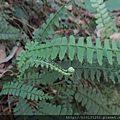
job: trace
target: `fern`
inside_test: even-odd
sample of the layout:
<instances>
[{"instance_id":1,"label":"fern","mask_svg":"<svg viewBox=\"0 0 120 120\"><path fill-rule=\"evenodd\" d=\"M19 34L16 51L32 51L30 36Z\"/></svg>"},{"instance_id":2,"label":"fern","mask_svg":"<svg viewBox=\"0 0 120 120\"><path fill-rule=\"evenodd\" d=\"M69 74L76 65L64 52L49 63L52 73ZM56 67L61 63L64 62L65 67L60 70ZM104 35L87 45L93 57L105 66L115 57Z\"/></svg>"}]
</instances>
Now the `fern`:
<instances>
[{"instance_id":1,"label":"fern","mask_svg":"<svg viewBox=\"0 0 120 120\"><path fill-rule=\"evenodd\" d=\"M16 59L20 61L18 63L19 67L22 67L21 71L21 75L20 75L21 77L24 73L26 69L27 70L29 67L35 67L33 66L38 67L40 65L41 65L41 67L51 68L49 69L57 71L64 75L72 75L74 72L75 71L73 67L69 67L68 70L63 69L55 63L53 62L48 61L50 60L46 60L39 58L35 57L31 57L28 61L24 56L24 59L19 58L22 57L22 54ZM28 54L28 57L30 54L32 53ZM22 61L25 60L24 62Z\"/></svg>"},{"instance_id":2,"label":"fern","mask_svg":"<svg viewBox=\"0 0 120 120\"><path fill-rule=\"evenodd\" d=\"M105 6L105 2L104 4L103 0L90 0L91 2L92 7L96 8L96 12L95 17L97 20L96 21L97 25L97 29L101 29L101 37L102 39L107 38L111 37L109 36L111 35L116 31L114 29L111 21L112 21Z\"/></svg>"},{"instance_id":3,"label":"fern","mask_svg":"<svg viewBox=\"0 0 120 120\"><path fill-rule=\"evenodd\" d=\"M115 83L115 79L117 78L119 82L119 71L120 58L119 56L120 52L119 47L120 44L117 44L114 40L111 42L108 41L110 40L105 40L104 42L104 46L102 45L99 39L96 39L96 45L93 45L90 37L87 38L87 43L85 43L83 42L83 38L79 38L78 42L76 44L75 39L73 36L69 36L71 37L68 39L64 37L53 40L50 42L45 43L47 44L40 44L37 42L32 42L26 45L26 49L23 53L18 56L17 61L18 59L18 64L21 69L22 66L22 70L21 73L22 73L30 67L34 66L38 67L39 65L43 66L41 67L46 66L47 69L48 67L63 74L64 75L72 75L74 71L74 70L70 72L67 71L70 69L66 70L62 69L62 68L48 60L46 61L41 59L46 59L51 58L49 59L53 60L58 57L59 57L60 60L63 60L67 54L70 61L75 61L76 57L77 59L80 63L77 64L76 69L77 69L79 65L80 70L75 71L79 74L79 77L83 72L84 70L84 78L89 78L89 76L92 80L97 79L99 82L101 77L103 74L107 81L110 79ZM74 67L75 66L71 65L69 66L73 66ZM108 60L108 64L107 62ZM96 75L96 79L95 77Z\"/></svg>"},{"instance_id":4,"label":"fern","mask_svg":"<svg viewBox=\"0 0 120 120\"><path fill-rule=\"evenodd\" d=\"M81 84L78 89L78 91L75 95L75 97L76 101L81 102L81 105L86 107L86 108L88 112L88 114L93 115L110 115L113 113L105 106L107 103L108 102L104 99L103 99L101 94L99 93L97 93L96 89L89 88L88 91L88 93L86 87L83 87Z\"/></svg>"},{"instance_id":5,"label":"fern","mask_svg":"<svg viewBox=\"0 0 120 120\"><path fill-rule=\"evenodd\" d=\"M54 31L54 25L58 27L59 25L59 15L65 11L65 5L61 7L56 14L51 14L44 24L42 25L41 29L36 29L33 33L33 37L34 41L26 44L25 49L22 53L18 55L17 60L17 64L20 70L20 74L18 75L18 79L13 82L8 82L3 85L0 95L10 95L17 96L19 99L16 104L13 110L14 115L48 115L45 119L49 119L50 115L120 115L120 110L119 105L117 106L118 101L114 106L114 101L112 104L107 101L97 89L90 87L88 81L89 80L85 81L85 79L91 79L91 83L94 81L101 82L105 77L106 81L112 80L114 84L116 81L120 82L119 67L120 63L120 42L116 43L115 41L109 41L109 37L114 31L113 27L111 27L112 24L103 0L91 0L92 6L96 8L98 13L95 15L96 19L96 23L98 24L97 28L102 29L101 34L101 39L106 38L102 44L99 38L96 39L96 44L93 44L92 39L89 37L86 38L86 42L84 42L84 38L80 36L77 40L72 34L69 38L64 37L54 38L54 40L52 35ZM17 40L20 34L20 40L22 37L21 31L11 26L0 14L0 40ZM52 41L46 41L48 37ZM35 103L36 103L31 105L28 103ZM20 119L24 119L26 118L21 118L17 117ZM42 86L42 90L37 88L41 88ZM26 119L32 119L31 117ZM57 119L57 116L54 117ZM50 34L52 38L50 38ZM88 86L85 85L88 84Z\"/></svg>"},{"instance_id":6,"label":"fern","mask_svg":"<svg viewBox=\"0 0 120 120\"><path fill-rule=\"evenodd\" d=\"M41 29L35 29L33 33L33 39L37 40L38 41L39 40L44 41L48 36L48 35L53 33L54 32L53 25L57 26L58 28L59 24L59 14L64 13L66 13L66 9L65 6L66 4L60 8L57 12L56 14L52 14L54 13L50 14L50 15L48 19L47 18L46 23L43 23L41 27ZM70 2L66 3L69 4L69 3Z\"/></svg>"},{"instance_id":7,"label":"fern","mask_svg":"<svg viewBox=\"0 0 120 120\"><path fill-rule=\"evenodd\" d=\"M39 85L41 82L41 76L38 72L34 73L28 72L28 73L23 75L22 79L27 82L29 83L27 84Z\"/></svg>"},{"instance_id":8,"label":"fern","mask_svg":"<svg viewBox=\"0 0 120 120\"><path fill-rule=\"evenodd\" d=\"M0 13L0 40L16 40L24 38L24 37L19 29L16 28L10 25L5 19L2 15L2 13Z\"/></svg>"},{"instance_id":9,"label":"fern","mask_svg":"<svg viewBox=\"0 0 120 120\"><path fill-rule=\"evenodd\" d=\"M106 62L104 60L104 64L101 66L97 63L94 62L93 64L89 64L85 62L81 64L79 61L75 60L76 61L73 61L70 65L74 67L75 69L75 73L73 74L73 78L71 79L75 80L78 79L78 80L82 78L86 79L90 78L93 81L97 80L98 82L102 81L101 77L104 77L106 81L107 82L111 80L114 83L116 83L117 79L120 84L120 78L119 71L120 67L116 64L110 65Z\"/></svg>"},{"instance_id":10,"label":"fern","mask_svg":"<svg viewBox=\"0 0 120 120\"><path fill-rule=\"evenodd\" d=\"M73 115L73 113L72 109L68 109L59 105L59 106L54 105L47 103L43 102L39 102L41 103L39 104L37 114L40 115Z\"/></svg>"},{"instance_id":11,"label":"fern","mask_svg":"<svg viewBox=\"0 0 120 120\"><path fill-rule=\"evenodd\" d=\"M48 70L45 71L41 74L37 72L35 73L33 73L29 72L24 74L22 78L22 80L28 82L30 84L37 85L41 84L46 85L47 84L52 85L56 79L60 79L60 81L63 77L63 75L55 71L46 71Z\"/></svg>"},{"instance_id":12,"label":"fern","mask_svg":"<svg viewBox=\"0 0 120 120\"><path fill-rule=\"evenodd\" d=\"M33 115L33 111L34 111L27 102L27 100L26 100L21 97L19 97L19 99L17 103L16 102L16 106L13 111L14 113L14 115Z\"/></svg>"},{"instance_id":13,"label":"fern","mask_svg":"<svg viewBox=\"0 0 120 120\"><path fill-rule=\"evenodd\" d=\"M62 89L64 89L60 91L61 95L61 102L62 106L68 108L68 109L72 108L72 104L71 103L73 102L74 96L76 89L76 85L72 83L74 82L71 82L69 79L66 84L69 84L65 86L62 86ZM68 95L68 93L69 93L69 94Z\"/></svg>"},{"instance_id":14,"label":"fern","mask_svg":"<svg viewBox=\"0 0 120 120\"><path fill-rule=\"evenodd\" d=\"M120 64L120 55L119 57L120 52L119 48L120 46L117 46L116 42L113 39L112 43L107 40L104 41L104 46L101 45L100 39L96 39L96 45L93 45L92 41L90 37L87 38L87 43L85 44L82 37L79 38L78 43L75 43L75 38L72 36L71 35L68 41L67 38L63 37L64 38L60 38L50 41L52 42L48 42L45 44L41 44L41 45L37 42L32 42L26 45L26 49L28 49L22 53L17 59L18 61L18 65L20 66L24 65L24 64L26 60L31 58L32 59L31 57L36 58L36 57L40 59L41 58L47 59L49 58L52 60L56 58L58 54L60 60L64 60L62 59L64 58L66 53L67 53L70 60L73 61L75 58L76 55L81 64L87 55L87 62L91 64L93 63L93 59L96 54L98 64L101 65L103 64L103 59L104 57L108 59L108 63L111 65L113 65L113 62L116 60L114 59L113 58L114 55L117 60L118 64Z\"/></svg>"},{"instance_id":15,"label":"fern","mask_svg":"<svg viewBox=\"0 0 120 120\"><path fill-rule=\"evenodd\" d=\"M27 85L23 83L17 82L9 82L5 84L4 84L1 92L0 95L6 95L7 94L19 96L23 98L25 98L38 101L39 100L50 99L53 97L46 95L48 94L44 94L44 92L40 90L37 90L39 89L32 87L34 86Z\"/></svg>"}]
</instances>

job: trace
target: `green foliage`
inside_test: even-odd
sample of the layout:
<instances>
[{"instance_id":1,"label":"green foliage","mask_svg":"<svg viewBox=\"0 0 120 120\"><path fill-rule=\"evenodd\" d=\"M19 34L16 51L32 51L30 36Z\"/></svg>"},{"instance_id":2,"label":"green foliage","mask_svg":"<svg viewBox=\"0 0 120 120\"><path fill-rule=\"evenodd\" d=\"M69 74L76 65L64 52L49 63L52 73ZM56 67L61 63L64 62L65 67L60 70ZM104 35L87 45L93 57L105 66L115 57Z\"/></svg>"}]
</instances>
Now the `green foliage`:
<instances>
[{"instance_id":1,"label":"green foliage","mask_svg":"<svg viewBox=\"0 0 120 120\"><path fill-rule=\"evenodd\" d=\"M111 11L119 10L120 2L120 0L118 0L115 2L112 0L107 0L105 3L107 8Z\"/></svg>"},{"instance_id":2,"label":"green foliage","mask_svg":"<svg viewBox=\"0 0 120 120\"><path fill-rule=\"evenodd\" d=\"M18 40L24 38L24 34L23 36L19 29L16 28L10 25L5 19L2 14L1 12L0 15L0 40Z\"/></svg>"},{"instance_id":3,"label":"green foliage","mask_svg":"<svg viewBox=\"0 0 120 120\"><path fill-rule=\"evenodd\" d=\"M64 107L61 107L59 104L58 106L46 103L43 102L42 104L40 101L40 105L38 107L38 112L37 110L38 113L36 114L41 115L73 115L73 113L72 109L68 109Z\"/></svg>"},{"instance_id":4,"label":"green foliage","mask_svg":"<svg viewBox=\"0 0 120 120\"><path fill-rule=\"evenodd\" d=\"M26 100L21 97L19 97L19 100L16 104L16 106L13 111L15 115L33 115L33 111L34 111L27 102Z\"/></svg>"},{"instance_id":5,"label":"green foliage","mask_svg":"<svg viewBox=\"0 0 120 120\"><path fill-rule=\"evenodd\" d=\"M46 23L43 23L41 27L41 29L35 29L33 33L33 39L38 40L36 41L41 41L39 40L43 41L50 35L48 34L52 34L54 32L53 25L57 26L58 28L59 24L59 14L63 13L67 13L66 12L65 6L62 6L57 12L56 14L52 14L54 13L50 14L50 15L48 19L47 18Z\"/></svg>"},{"instance_id":6,"label":"green foliage","mask_svg":"<svg viewBox=\"0 0 120 120\"><path fill-rule=\"evenodd\" d=\"M106 105L107 101L104 99L103 99L101 94L97 92L97 90L92 88L86 89L86 87L83 87L82 85L78 87L78 90L76 94L75 93L75 97L76 101L81 102L81 105L86 107L86 108L88 112L88 114L93 115L110 115L112 114L110 110L109 111L109 107L108 109Z\"/></svg>"},{"instance_id":7,"label":"green foliage","mask_svg":"<svg viewBox=\"0 0 120 120\"><path fill-rule=\"evenodd\" d=\"M42 24L41 29L35 29L32 37L33 41L26 43L25 48L22 52L16 59L18 70L19 68L19 75L12 82L8 82L3 85L0 95L11 95L15 98L19 98L14 106L12 111L14 115L119 115L120 107L117 102L112 98L112 103L105 97L109 94L116 97L116 99L119 99L119 91L115 92L109 91L111 93L103 92L105 88L99 89L100 85L111 82L115 84L120 84L120 74L119 76L120 68L120 42L116 42L113 40L110 41L109 37L114 31L114 30L110 21L110 17L105 6L105 2L102 0L91 0L92 7L96 8L95 14L97 26L98 29L103 29L101 33L101 38L105 40L101 44L100 38L96 38L94 44L90 37L86 37L86 40L82 37L78 37L71 35L68 37L62 37L52 38L48 39L50 34L52 36L54 29L54 25L59 28L59 17L62 13L66 13L65 7L69 2L60 8L55 14L51 14L44 24ZM16 40L21 35L20 30L11 26L4 18L0 16L0 40ZM20 16L24 16L22 11L16 8L18 13L21 12ZM86 0L85 5L91 2Z\"/></svg>"},{"instance_id":8,"label":"green foliage","mask_svg":"<svg viewBox=\"0 0 120 120\"><path fill-rule=\"evenodd\" d=\"M73 79L79 79L83 78L86 79L90 78L93 81L97 81L99 82L103 80L101 78L103 75L106 81L107 82L111 80L114 83L116 83L117 79L120 84L120 80L119 69L120 69L119 65L115 64L111 65L106 62L108 61L105 61L101 67L98 63L94 62L93 64L89 64L85 62L82 64L78 61L74 61L71 63L71 67L72 65L75 69L75 73L73 75Z\"/></svg>"},{"instance_id":9,"label":"green foliage","mask_svg":"<svg viewBox=\"0 0 120 120\"><path fill-rule=\"evenodd\" d=\"M112 11L119 10L120 2L120 0L115 1L115 2L112 0L105 0L104 2L105 4L107 9L112 12ZM96 11L95 8L92 7L90 3L90 0L83 0L83 2L79 1L74 1L77 3L75 4L83 8L88 10L90 12L95 12ZM97 1L98 0L96 0L96 1Z\"/></svg>"},{"instance_id":10,"label":"green foliage","mask_svg":"<svg viewBox=\"0 0 120 120\"><path fill-rule=\"evenodd\" d=\"M109 38L111 34L112 35L115 31L114 28L112 24L111 19L108 12L106 7L105 6L105 2L104 4L103 0L90 0L91 2L92 7L96 8L96 12L95 17L97 20L96 21L97 25L97 29L101 29L101 37L102 39Z\"/></svg>"},{"instance_id":11,"label":"green foliage","mask_svg":"<svg viewBox=\"0 0 120 120\"><path fill-rule=\"evenodd\" d=\"M55 80L58 79L62 79L63 77L64 76L60 73L56 71L44 71L41 75L39 72L33 73L29 72L24 74L22 78L23 81L26 81L30 84L38 85L41 84L46 85L47 84L52 85Z\"/></svg>"},{"instance_id":12,"label":"green foliage","mask_svg":"<svg viewBox=\"0 0 120 120\"><path fill-rule=\"evenodd\" d=\"M2 92L0 94L3 95L10 94L11 95L20 96L20 97L29 99L39 101L37 100L51 99L49 98L53 98L51 97L46 94L44 94L44 92L40 90L37 90L37 88L35 88L32 86L28 85L18 82L9 82L5 84L4 83L2 90Z\"/></svg>"},{"instance_id":13,"label":"green foliage","mask_svg":"<svg viewBox=\"0 0 120 120\"><path fill-rule=\"evenodd\" d=\"M63 60L65 58L66 54L70 60L71 61L72 61L77 58L78 61L84 64L78 64L76 69L77 69L79 65L81 69L81 75L83 70L85 78L89 78L89 74L87 73L90 73L90 79L91 77L93 81L94 79L95 74L97 79L99 82L101 75L101 70L107 80L110 73L110 80L111 78L113 82L115 82L114 77L116 76L118 79L119 81L119 73L118 75L119 66L116 66L120 64L120 58L119 56L120 52L119 47L120 44L117 43L113 40L111 43L108 39L104 41L104 45L105 46L101 45L100 39L96 39L96 45L93 45L92 42L91 38L88 37L87 39L87 43L84 43L83 38L79 38L77 43L75 43L75 38L72 36L68 39L64 37L53 40L44 44L39 44L39 42L32 42L26 45L26 51L22 51L24 52L17 57L19 67L22 67L22 72L23 74L25 70L35 65L37 68L40 64L42 67L46 65L47 69L48 67L48 66L52 69L61 73L65 75L72 75L74 71L74 68L72 73L71 71L70 73L63 69L58 67L58 68L54 66L56 64L54 63L53 65L51 61L50 63L48 62L42 61L41 58L44 59L49 58L52 60L53 60L58 57L59 57L60 60ZM73 68L75 67L71 65ZM96 65L98 66L96 69ZM85 60L86 62L86 63L84 62ZM24 56L24 60L23 58Z\"/></svg>"},{"instance_id":14,"label":"green foliage","mask_svg":"<svg viewBox=\"0 0 120 120\"><path fill-rule=\"evenodd\" d=\"M69 67L68 70L63 69L55 63L53 62L49 62L49 60L45 60L37 57L32 56L34 57L32 57L28 60L24 58L25 61L21 61L24 59L19 58L22 57L22 53L21 55L17 60L19 60L18 64L20 68L21 67L22 67L21 71L21 75L19 76L22 76L24 74L25 70L26 70L31 67L35 67L33 66L38 67L40 65L41 65L41 67L51 68L49 69L57 71L64 75L72 75L74 72L75 71L73 67ZM32 53L26 55L28 55L28 56Z\"/></svg>"},{"instance_id":15,"label":"green foliage","mask_svg":"<svg viewBox=\"0 0 120 120\"><path fill-rule=\"evenodd\" d=\"M87 62L91 64L93 63L93 58L96 54L97 58L97 62L101 65L103 64L103 57L107 57L108 61L109 64L113 65L114 59L113 60L113 55L116 54L116 58L119 65L120 63L119 55L120 51L119 49L119 45L118 43L118 48L116 42L113 40L111 43L107 38L104 42L104 46L101 45L100 39L97 38L96 41L96 45L93 45L92 41L90 37L87 38L87 43L84 43L84 41L82 37L79 38L77 43L76 44L75 40L74 36L70 36L70 38L68 39L65 37L59 38L51 41L44 44L40 44L37 42L32 42L26 45L26 49L28 49L22 53L18 58L18 65L22 66L21 65L26 62L25 61L25 60L32 57L35 58L35 57L40 58L40 57L46 59L50 58L52 60L56 58L58 54L60 60L64 60L63 59L67 53L69 58L72 62L75 58L76 55L78 59L82 63L85 58L87 55ZM24 55L24 60L23 58ZM85 55L86 53L86 56Z\"/></svg>"}]
</instances>

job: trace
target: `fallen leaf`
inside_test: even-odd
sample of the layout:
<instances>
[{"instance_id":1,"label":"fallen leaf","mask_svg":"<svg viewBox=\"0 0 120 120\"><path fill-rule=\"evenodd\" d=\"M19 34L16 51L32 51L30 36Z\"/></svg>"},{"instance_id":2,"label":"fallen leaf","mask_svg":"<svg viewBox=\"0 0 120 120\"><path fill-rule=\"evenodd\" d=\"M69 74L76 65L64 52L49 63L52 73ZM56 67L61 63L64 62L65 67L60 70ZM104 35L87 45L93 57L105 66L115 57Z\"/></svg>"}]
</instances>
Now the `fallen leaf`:
<instances>
[{"instance_id":1,"label":"fallen leaf","mask_svg":"<svg viewBox=\"0 0 120 120\"><path fill-rule=\"evenodd\" d=\"M117 26L120 27L120 15L118 18L117 16L115 21Z\"/></svg>"},{"instance_id":2,"label":"fallen leaf","mask_svg":"<svg viewBox=\"0 0 120 120\"><path fill-rule=\"evenodd\" d=\"M15 55L16 58L21 52L22 52L23 48L24 47L19 47Z\"/></svg>"},{"instance_id":3,"label":"fallen leaf","mask_svg":"<svg viewBox=\"0 0 120 120\"><path fill-rule=\"evenodd\" d=\"M80 30L79 29L75 29L73 30L74 34L74 35L78 34Z\"/></svg>"},{"instance_id":4,"label":"fallen leaf","mask_svg":"<svg viewBox=\"0 0 120 120\"><path fill-rule=\"evenodd\" d=\"M104 29L102 28L100 29L95 29L95 34L96 32L97 37L101 37L101 33L100 32Z\"/></svg>"},{"instance_id":5,"label":"fallen leaf","mask_svg":"<svg viewBox=\"0 0 120 120\"><path fill-rule=\"evenodd\" d=\"M120 40L120 33L115 33L111 35L110 38L118 41Z\"/></svg>"},{"instance_id":6,"label":"fallen leaf","mask_svg":"<svg viewBox=\"0 0 120 120\"><path fill-rule=\"evenodd\" d=\"M67 6L65 6L67 10L72 10L73 8L73 6L71 5Z\"/></svg>"}]
</instances>

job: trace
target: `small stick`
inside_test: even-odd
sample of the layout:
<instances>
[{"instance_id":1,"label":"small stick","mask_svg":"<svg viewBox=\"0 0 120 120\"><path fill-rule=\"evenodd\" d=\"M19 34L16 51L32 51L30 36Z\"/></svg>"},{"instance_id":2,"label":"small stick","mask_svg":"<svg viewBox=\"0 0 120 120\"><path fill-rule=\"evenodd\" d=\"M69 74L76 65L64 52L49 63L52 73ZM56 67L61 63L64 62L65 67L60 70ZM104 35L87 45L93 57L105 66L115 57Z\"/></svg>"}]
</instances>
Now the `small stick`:
<instances>
[{"instance_id":1,"label":"small stick","mask_svg":"<svg viewBox=\"0 0 120 120\"><path fill-rule=\"evenodd\" d=\"M16 52L18 48L18 46L14 46L12 50L12 51L9 56L2 60L0 60L0 64L7 62L11 59L12 59Z\"/></svg>"}]
</instances>

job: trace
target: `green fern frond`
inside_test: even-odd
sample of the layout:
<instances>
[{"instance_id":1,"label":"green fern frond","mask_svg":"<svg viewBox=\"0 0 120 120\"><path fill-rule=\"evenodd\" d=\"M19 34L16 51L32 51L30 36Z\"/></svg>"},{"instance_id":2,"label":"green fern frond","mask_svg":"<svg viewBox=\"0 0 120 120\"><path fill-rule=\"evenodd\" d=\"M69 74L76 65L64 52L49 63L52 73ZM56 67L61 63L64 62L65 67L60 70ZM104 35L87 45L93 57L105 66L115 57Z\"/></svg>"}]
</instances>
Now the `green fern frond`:
<instances>
[{"instance_id":1,"label":"green fern frond","mask_svg":"<svg viewBox=\"0 0 120 120\"><path fill-rule=\"evenodd\" d=\"M17 82L9 82L5 84L4 84L1 92L0 95L6 95L7 94L19 96L23 98L25 98L38 101L39 100L50 99L53 97L46 95L48 94L44 94L44 92L40 90L37 90L39 89L32 87L34 86L27 85L23 83Z\"/></svg>"},{"instance_id":2,"label":"green fern frond","mask_svg":"<svg viewBox=\"0 0 120 120\"><path fill-rule=\"evenodd\" d=\"M19 99L17 103L16 102L16 106L13 111L15 113L13 114L19 117L18 115L33 115L33 111L34 111L27 102L27 100L26 100L21 97L19 97Z\"/></svg>"},{"instance_id":3,"label":"green fern frond","mask_svg":"<svg viewBox=\"0 0 120 120\"><path fill-rule=\"evenodd\" d=\"M48 70L45 71L41 74L37 72L36 73L32 73L30 72L26 73L22 76L22 80L30 84L37 85L41 84L46 85L47 84L52 85L53 84L55 80L60 79L60 81L63 77L63 75L58 72L54 71L46 71Z\"/></svg>"},{"instance_id":4,"label":"green fern frond","mask_svg":"<svg viewBox=\"0 0 120 120\"><path fill-rule=\"evenodd\" d=\"M38 108L37 114L40 115L73 115L73 113L72 109L68 109L59 105L58 106L43 102L40 102L40 104Z\"/></svg>"},{"instance_id":5,"label":"green fern frond","mask_svg":"<svg viewBox=\"0 0 120 120\"><path fill-rule=\"evenodd\" d=\"M93 45L92 41L90 37L87 38L87 43L84 43L84 41L82 37L81 36L76 44L75 37L71 36L70 37L68 40L66 37L56 39L51 41L52 42L48 42L45 44L39 44L39 42L32 42L26 45L26 49L28 49L22 53L17 59L18 61L18 65L20 66L24 65L25 61L30 59L32 58L36 58L36 57L40 59L41 58L46 59L50 58L52 60L56 58L58 55L60 60L63 60L66 54L67 54L70 60L72 61L75 59L75 55L82 64L83 60L88 60L86 61L91 64L93 63L93 59L96 55L96 60L100 66L101 65L103 64L103 58L107 58L109 64L112 65L113 65L113 62L117 60L117 61L120 66L120 52L118 44L117 44L113 39L111 43L110 41L106 39L104 42L104 46L102 46L99 38L96 39L96 45ZM113 57L114 55L114 59Z\"/></svg>"},{"instance_id":6,"label":"green fern frond","mask_svg":"<svg viewBox=\"0 0 120 120\"><path fill-rule=\"evenodd\" d=\"M74 83L69 81L70 82L66 84L70 84L65 86L67 87L62 86L63 89L64 87L64 91L60 91L61 95L61 98L62 106L68 108L68 109L72 108L72 104L71 103L73 102L74 96L76 89L76 85L72 84Z\"/></svg>"},{"instance_id":7,"label":"green fern frond","mask_svg":"<svg viewBox=\"0 0 120 120\"><path fill-rule=\"evenodd\" d=\"M96 21L97 25L97 29L101 29L101 37L102 39L109 38L111 34L112 35L115 31L113 25L112 27L112 22L110 21L112 21L108 12L105 6L105 2L102 1L104 0L90 0L91 2L92 7L96 8L96 12L95 17L97 20Z\"/></svg>"},{"instance_id":8,"label":"green fern frond","mask_svg":"<svg viewBox=\"0 0 120 120\"><path fill-rule=\"evenodd\" d=\"M82 86L81 84L78 88L78 91L75 95L75 97L76 101L80 103L81 101L81 105L86 107L86 108L88 112L88 114L93 115L112 115L112 112L105 106L107 103L108 102L104 99L103 98L101 94L96 92L98 91L95 89L89 88L87 91L87 88Z\"/></svg>"},{"instance_id":9,"label":"green fern frond","mask_svg":"<svg viewBox=\"0 0 120 120\"><path fill-rule=\"evenodd\" d=\"M54 13L50 14L50 15L48 19L47 18L46 23L42 24L41 29L35 29L33 33L33 39L38 40L36 41L40 40L44 41L47 37L48 35L54 32L53 25L57 26L58 28L59 24L59 14L64 13L66 13L66 9L65 6L66 4L60 8L57 12L56 14L52 14Z\"/></svg>"},{"instance_id":10,"label":"green fern frond","mask_svg":"<svg viewBox=\"0 0 120 120\"><path fill-rule=\"evenodd\" d=\"M115 115L120 115L120 106L113 106L112 109L112 113Z\"/></svg>"},{"instance_id":11,"label":"green fern frond","mask_svg":"<svg viewBox=\"0 0 120 120\"><path fill-rule=\"evenodd\" d=\"M41 74L37 73L39 72L34 73L28 72L28 73L23 75L22 78L22 80L30 84L37 85L39 85L41 82Z\"/></svg>"},{"instance_id":12,"label":"green fern frond","mask_svg":"<svg viewBox=\"0 0 120 120\"><path fill-rule=\"evenodd\" d=\"M75 79L79 79L78 80L82 78L86 79L90 78L93 81L97 80L98 82L102 81L101 76L102 78L105 77L103 78L107 81L106 82L111 80L114 83L116 83L118 79L119 84L120 82L120 77L119 72L120 66L119 66L116 64L111 65L104 61L103 65L101 66L97 63L94 62L93 64L89 64L85 62L81 64L78 60L74 60L76 61L73 61L70 65L74 67L75 69L75 73L74 73L72 78L74 82Z\"/></svg>"},{"instance_id":13,"label":"green fern frond","mask_svg":"<svg viewBox=\"0 0 120 120\"><path fill-rule=\"evenodd\" d=\"M20 30L12 26L5 20L1 14L0 12L0 40L18 40L23 38L23 36Z\"/></svg>"},{"instance_id":14,"label":"green fern frond","mask_svg":"<svg viewBox=\"0 0 120 120\"><path fill-rule=\"evenodd\" d=\"M54 70L64 75L68 75L68 76L73 74L75 70L74 69L73 67L69 67L67 70L63 69L55 63L53 62L48 61L50 60L46 60L39 58L35 57L31 57L27 60L24 56L24 60L22 57L22 60L20 56L22 56L22 54L16 59L20 61L18 61L18 65L21 69L22 66L21 72L21 76L20 74L21 77L24 73L25 71L26 70L30 67L35 67L33 66L38 67L40 64L42 68L43 67L46 67L47 69L50 68L52 70Z\"/></svg>"}]
</instances>

